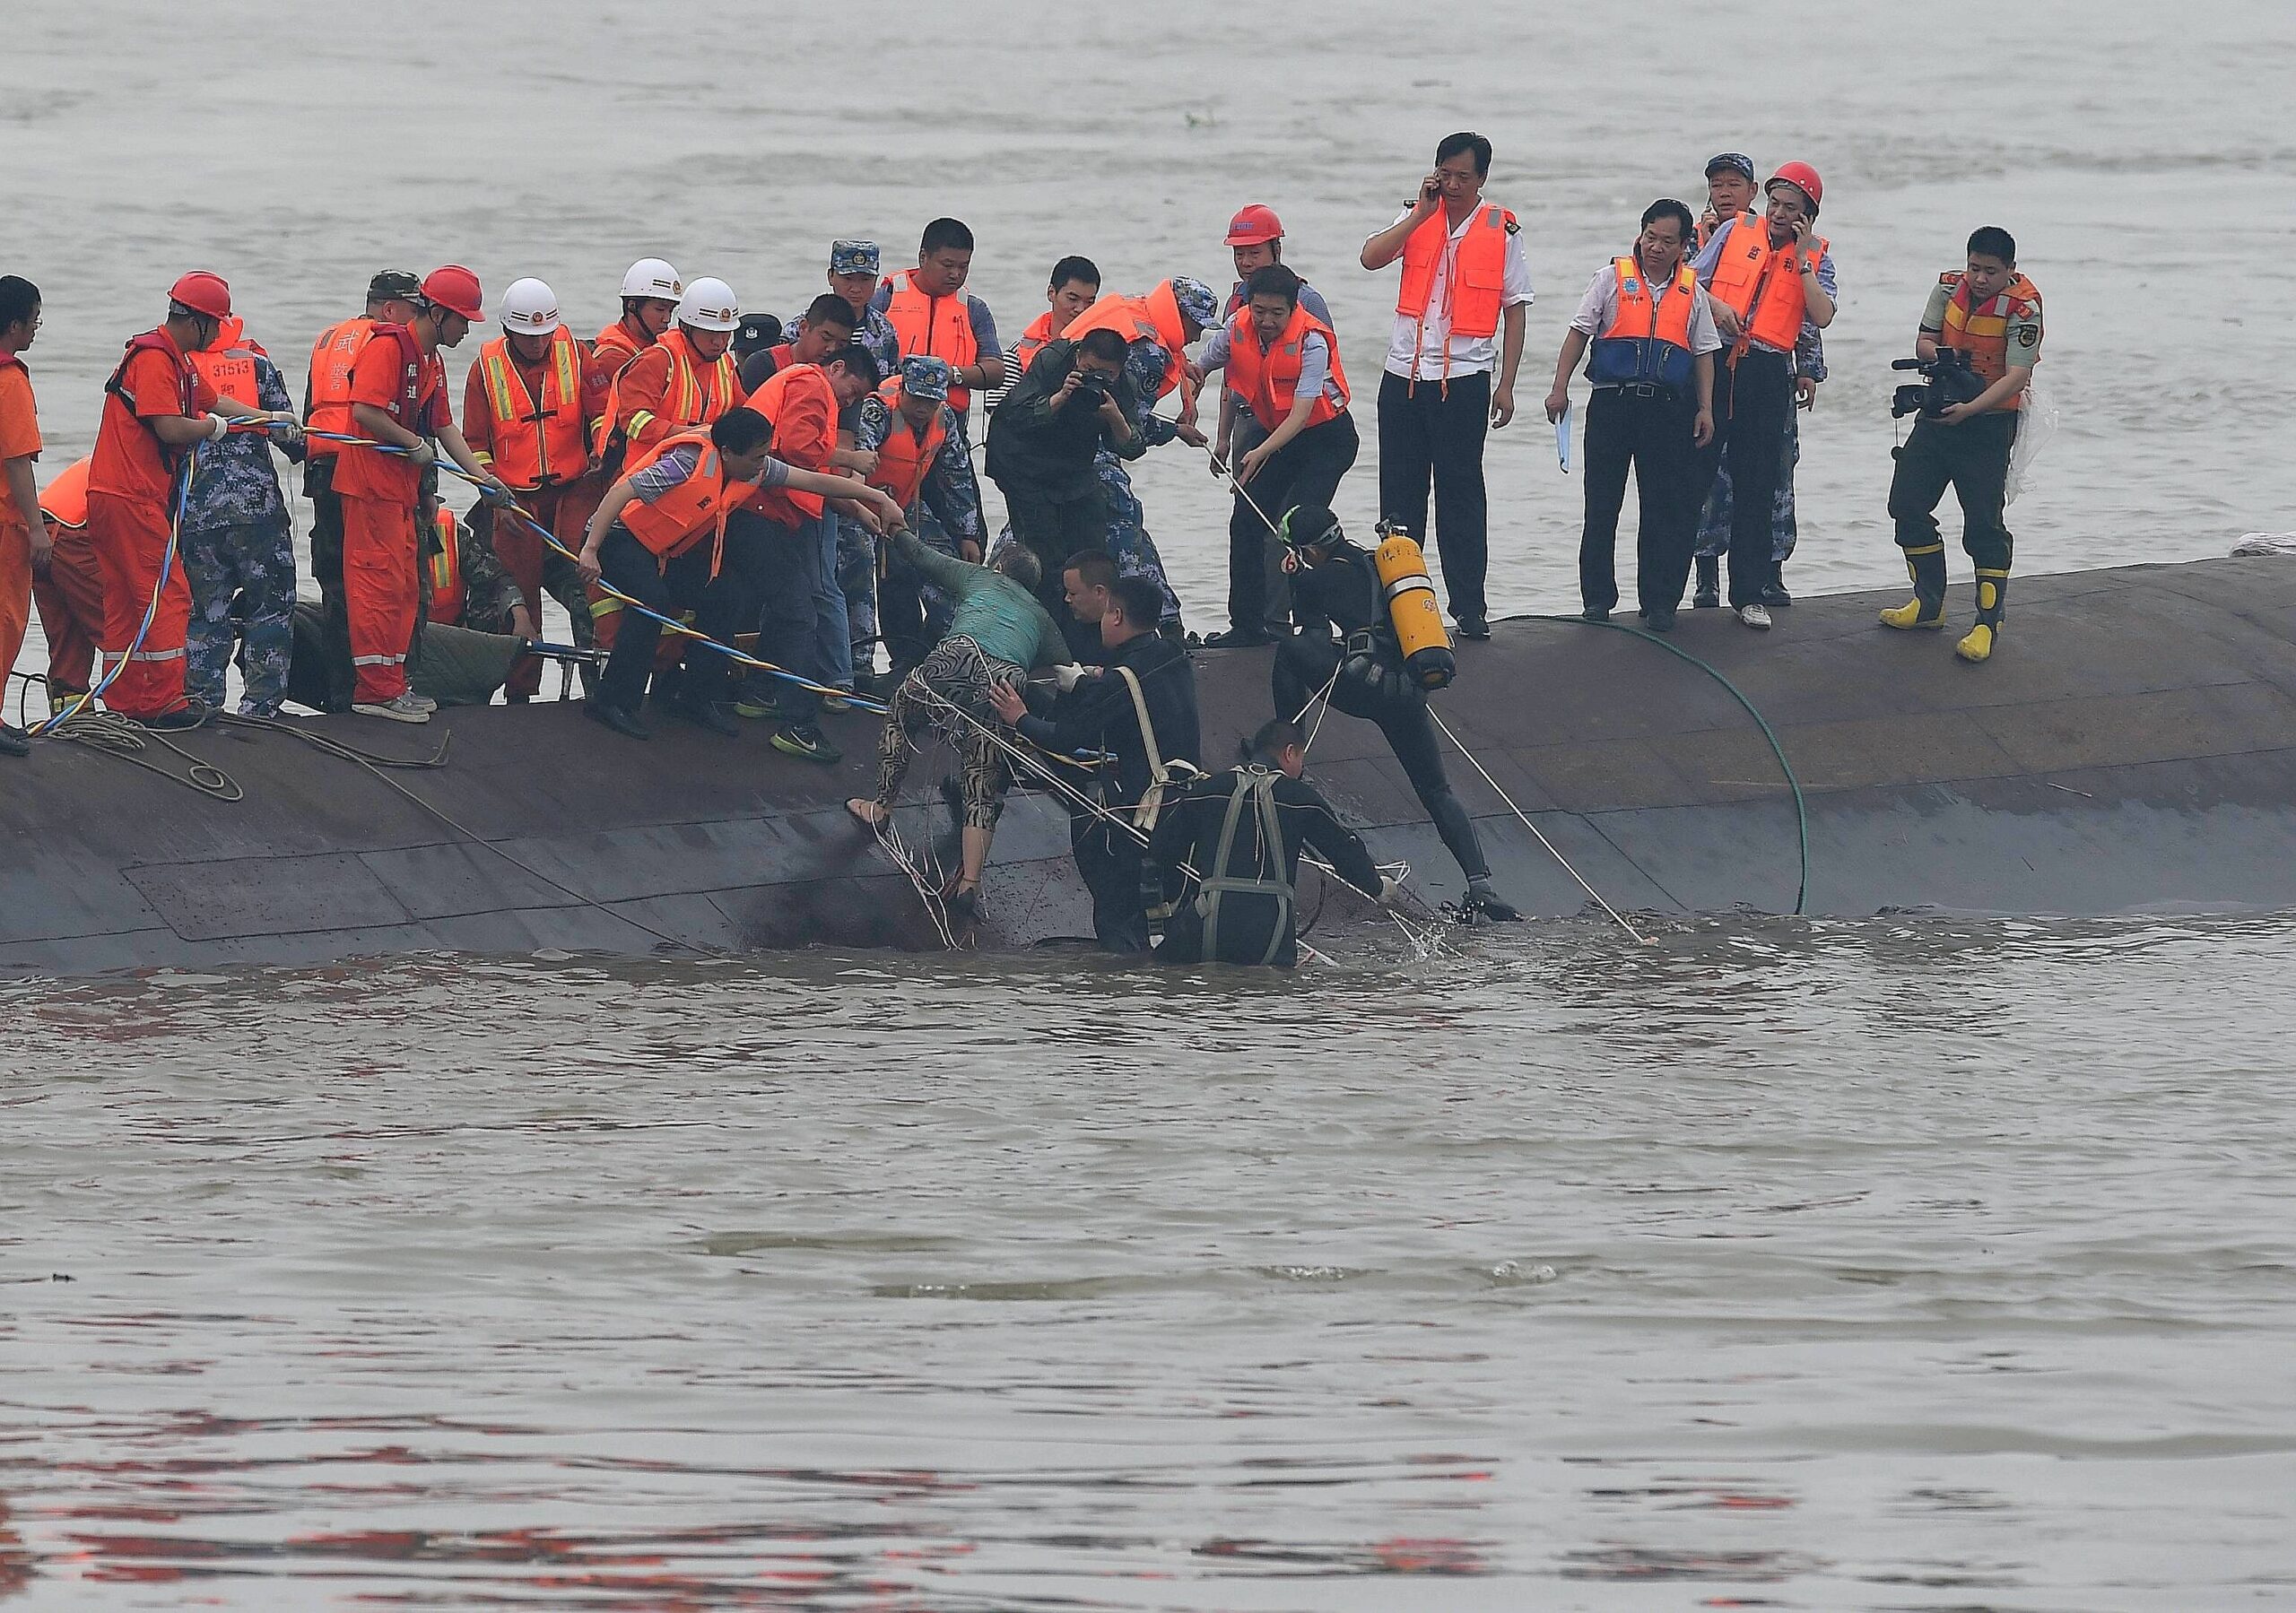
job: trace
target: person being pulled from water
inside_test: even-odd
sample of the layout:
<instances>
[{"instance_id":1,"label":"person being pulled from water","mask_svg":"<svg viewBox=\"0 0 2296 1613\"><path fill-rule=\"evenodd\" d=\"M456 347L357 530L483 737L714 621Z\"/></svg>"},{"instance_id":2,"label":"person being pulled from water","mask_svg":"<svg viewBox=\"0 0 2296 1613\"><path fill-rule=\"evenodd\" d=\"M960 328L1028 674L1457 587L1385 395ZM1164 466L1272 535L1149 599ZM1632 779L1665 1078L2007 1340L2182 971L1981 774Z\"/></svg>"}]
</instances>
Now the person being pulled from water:
<instances>
[{"instance_id":1,"label":"person being pulled from water","mask_svg":"<svg viewBox=\"0 0 2296 1613\"><path fill-rule=\"evenodd\" d=\"M1307 737L1297 723L1277 716L1254 734L1245 763L1196 784L1166 808L1154 831L1149 855L1178 896L1156 958L1169 963L1215 962L1292 967L1297 963L1296 891L1301 848L1313 847L1349 884L1386 905L1400 896L1396 881L1380 872L1360 837L1343 824L1328 803L1303 777Z\"/></svg>"},{"instance_id":2,"label":"person being pulled from water","mask_svg":"<svg viewBox=\"0 0 2296 1613\"><path fill-rule=\"evenodd\" d=\"M1448 782L1424 689L1406 673L1373 555L1347 540L1336 516L1326 507L1291 509L1280 522L1279 536L1288 548L1295 609L1309 607L1338 626L1344 643L1310 633L1280 643L1271 673L1277 715L1298 720L1327 687L1330 703L1340 711L1378 724L1444 842L1468 879L1463 910L1495 920L1516 920L1521 915L1497 892L1474 826Z\"/></svg>"},{"instance_id":3,"label":"person being pulled from water","mask_svg":"<svg viewBox=\"0 0 2296 1613\"><path fill-rule=\"evenodd\" d=\"M1970 400L1918 418L1908 440L1898 449L1888 508L1914 585L1914 600L1879 614L1883 625L1903 629L1943 628L1946 568L1935 508L1950 483L1963 510L1963 544L1976 566L1977 623L1955 646L1961 659L1981 663L1994 652L2003 621L2013 541L2003 517L2011 455L2042 337L2042 300L2036 286L2015 268L2015 240L2006 230L1988 225L1969 238L1965 270L1944 273L1931 292L1917 336L1917 358L1933 362L1942 348L1961 352L1985 389Z\"/></svg>"},{"instance_id":4,"label":"person being pulled from water","mask_svg":"<svg viewBox=\"0 0 2296 1613\"><path fill-rule=\"evenodd\" d=\"M989 696L996 715L1044 750L1067 755L1092 746L1114 755L1114 782L1104 786L1101 811L1074 811L1070 828L1078 869L1091 895L1096 934L1104 949L1118 953L1144 953L1151 945L1144 837L1153 836L1168 793L1176 784L1199 776L1200 733L1193 668L1184 646L1157 632L1164 602L1156 583L1142 576L1117 577L1099 627L1106 663L1091 675L1074 680L1051 717L1031 714L1016 682L999 682Z\"/></svg>"},{"instance_id":5,"label":"person being pulled from water","mask_svg":"<svg viewBox=\"0 0 2296 1613\"><path fill-rule=\"evenodd\" d=\"M1033 666L1057 666L1064 686L1074 686L1076 675L1061 630L1039 603L1036 554L1024 544L1008 544L987 567L944 554L905 528L892 533L892 559L955 602L948 632L897 687L879 739L877 786L873 798L851 797L846 806L854 818L874 829L887 825L921 731L934 724L961 755L962 829L961 870L942 893L952 906L973 909L1009 780L1004 736L994 728L991 691L1020 681Z\"/></svg>"}]
</instances>

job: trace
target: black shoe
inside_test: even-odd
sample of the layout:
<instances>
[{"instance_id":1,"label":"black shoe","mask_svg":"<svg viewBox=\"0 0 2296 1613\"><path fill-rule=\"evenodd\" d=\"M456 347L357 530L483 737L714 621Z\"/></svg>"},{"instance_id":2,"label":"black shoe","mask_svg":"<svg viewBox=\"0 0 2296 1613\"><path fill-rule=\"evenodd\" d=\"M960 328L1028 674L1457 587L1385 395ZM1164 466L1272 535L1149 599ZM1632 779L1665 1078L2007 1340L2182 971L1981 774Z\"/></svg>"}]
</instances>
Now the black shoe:
<instances>
[{"instance_id":1,"label":"black shoe","mask_svg":"<svg viewBox=\"0 0 2296 1613\"><path fill-rule=\"evenodd\" d=\"M1761 603L1772 608L1782 608L1790 606L1793 603L1791 595L1781 584L1773 584L1765 586L1761 592Z\"/></svg>"},{"instance_id":2,"label":"black shoe","mask_svg":"<svg viewBox=\"0 0 2296 1613\"><path fill-rule=\"evenodd\" d=\"M1274 639L1265 633L1232 628L1227 630L1205 636L1198 641L1199 647L1210 649L1225 649L1263 646L1272 644Z\"/></svg>"},{"instance_id":3,"label":"black shoe","mask_svg":"<svg viewBox=\"0 0 2296 1613\"><path fill-rule=\"evenodd\" d=\"M1719 579L1719 556L1695 556L1696 586L1692 600L1693 609L1707 609L1718 608L1720 603Z\"/></svg>"},{"instance_id":4,"label":"black shoe","mask_svg":"<svg viewBox=\"0 0 2296 1613\"><path fill-rule=\"evenodd\" d=\"M1581 620L1589 623L1604 623L1609 621L1611 611L1606 609L1600 609L1589 606L1581 611ZM1462 632L1465 631L1465 624L1462 624Z\"/></svg>"},{"instance_id":5,"label":"black shoe","mask_svg":"<svg viewBox=\"0 0 2296 1613\"><path fill-rule=\"evenodd\" d=\"M1492 629L1487 618L1481 615L1459 619L1458 629L1460 637L1475 640L1489 640L1492 636Z\"/></svg>"},{"instance_id":6,"label":"black shoe","mask_svg":"<svg viewBox=\"0 0 2296 1613\"><path fill-rule=\"evenodd\" d=\"M1718 609L1721 603L1718 589L1701 588L1694 593L1692 603L1694 609Z\"/></svg>"},{"instance_id":7,"label":"black shoe","mask_svg":"<svg viewBox=\"0 0 2296 1613\"><path fill-rule=\"evenodd\" d=\"M1671 633L1676 625L1676 611L1672 609L1643 612L1643 620L1648 630L1659 633Z\"/></svg>"},{"instance_id":8,"label":"black shoe","mask_svg":"<svg viewBox=\"0 0 2296 1613\"><path fill-rule=\"evenodd\" d=\"M772 734L770 741L775 748L790 756L827 765L841 761L844 754L829 741L814 724L805 723L782 727Z\"/></svg>"},{"instance_id":9,"label":"black shoe","mask_svg":"<svg viewBox=\"0 0 2296 1613\"><path fill-rule=\"evenodd\" d=\"M0 723L0 755L22 758L29 755L30 750L30 736L22 731L4 723Z\"/></svg>"},{"instance_id":10,"label":"black shoe","mask_svg":"<svg viewBox=\"0 0 2296 1613\"><path fill-rule=\"evenodd\" d=\"M726 708L716 702L699 702L680 698L670 705L672 714L683 720L725 737L738 737L743 731L740 724Z\"/></svg>"},{"instance_id":11,"label":"black shoe","mask_svg":"<svg viewBox=\"0 0 2296 1613\"><path fill-rule=\"evenodd\" d=\"M183 706L154 716L140 720L142 727L153 732L179 732L195 730L205 724L210 715L210 710L204 703L196 699L188 699Z\"/></svg>"},{"instance_id":12,"label":"black shoe","mask_svg":"<svg viewBox=\"0 0 2296 1613\"><path fill-rule=\"evenodd\" d=\"M585 714L592 719L629 738L642 741L650 740L651 731L632 713L607 702L594 694L583 701Z\"/></svg>"},{"instance_id":13,"label":"black shoe","mask_svg":"<svg viewBox=\"0 0 2296 1613\"><path fill-rule=\"evenodd\" d=\"M1519 922L1521 915L1518 911L1498 894L1487 876L1470 880L1465 897L1461 905L1462 916L1471 919L1478 915L1494 922Z\"/></svg>"}]
</instances>

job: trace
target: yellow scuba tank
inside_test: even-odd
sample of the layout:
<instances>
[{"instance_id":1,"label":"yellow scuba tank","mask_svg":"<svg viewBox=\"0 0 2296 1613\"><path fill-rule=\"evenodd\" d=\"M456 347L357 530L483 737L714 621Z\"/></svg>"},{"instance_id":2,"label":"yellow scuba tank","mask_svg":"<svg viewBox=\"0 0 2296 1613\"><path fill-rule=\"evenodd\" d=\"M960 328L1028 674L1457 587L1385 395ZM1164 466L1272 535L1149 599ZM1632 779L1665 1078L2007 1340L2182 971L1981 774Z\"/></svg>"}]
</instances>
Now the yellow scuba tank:
<instances>
[{"instance_id":1,"label":"yellow scuba tank","mask_svg":"<svg viewBox=\"0 0 2296 1613\"><path fill-rule=\"evenodd\" d=\"M1456 676L1456 660L1422 550L1405 531L1387 532L1383 524L1382 540L1373 557L1386 606L1401 650L1407 675L1424 689L1444 689Z\"/></svg>"}]
</instances>

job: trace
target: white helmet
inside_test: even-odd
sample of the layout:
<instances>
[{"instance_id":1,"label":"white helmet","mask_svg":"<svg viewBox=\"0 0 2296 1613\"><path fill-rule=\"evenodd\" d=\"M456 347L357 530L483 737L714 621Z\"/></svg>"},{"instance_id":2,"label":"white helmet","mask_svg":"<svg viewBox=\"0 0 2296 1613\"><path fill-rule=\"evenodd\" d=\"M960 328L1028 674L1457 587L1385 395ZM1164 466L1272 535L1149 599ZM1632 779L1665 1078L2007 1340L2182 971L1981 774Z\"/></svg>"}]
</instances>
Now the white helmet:
<instances>
[{"instance_id":1,"label":"white helmet","mask_svg":"<svg viewBox=\"0 0 2296 1613\"><path fill-rule=\"evenodd\" d=\"M549 286L539 279L522 278L510 284L503 295L499 316L505 332L539 336L547 335L561 328L563 323L557 298Z\"/></svg>"},{"instance_id":2,"label":"white helmet","mask_svg":"<svg viewBox=\"0 0 2296 1613\"><path fill-rule=\"evenodd\" d=\"M669 264L658 258L644 258L634 263L626 273L622 282L621 297L627 299L649 299L674 300L683 295L683 286L677 271Z\"/></svg>"},{"instance_id":3,"label":"white helmet","mask_svg":"<svg viewBox=\"0 0 2296 1613\"><path fill-rule=\"evenodd\" d=\"M724 281L710 277L699 278L687 288L674 312L677 323L700 330L712 332L732 332L739 328L741 315L737 299L732 288Z\"/></svg>"}]
</instances>

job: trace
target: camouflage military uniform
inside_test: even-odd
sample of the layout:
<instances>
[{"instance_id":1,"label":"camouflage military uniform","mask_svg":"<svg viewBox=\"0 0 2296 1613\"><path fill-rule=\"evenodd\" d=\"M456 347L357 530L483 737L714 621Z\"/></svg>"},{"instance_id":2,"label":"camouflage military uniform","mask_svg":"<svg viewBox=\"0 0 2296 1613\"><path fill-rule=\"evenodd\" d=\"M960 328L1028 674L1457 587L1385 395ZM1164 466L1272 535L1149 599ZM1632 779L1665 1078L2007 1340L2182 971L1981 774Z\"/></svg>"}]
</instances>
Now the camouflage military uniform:
<instances>
[{"instance_id":1,"label":"camouflage military uniform","mask_svg":"<svg viewBox=\"0 0 2296 1613\"><path fill-rule=\"evenodd\" d=\"M928 547L954 557L961 541L982 542L981 496L968 446L957 414L944 403L940 413L944 440L922 485L919 509L910 511L910 524ZM943 590L914 576L896 558L884 581L888 600L906 590L921 601L924 629L920 644L888 643L889 651L897 665L918 660L945 632L956 603ZM893 410L874 393L859 403L856 438L858 448L879 450L897 426ZM876 548L874 534L848 522L869 544L857 579L847 581L848 553L840 543L840 583L845 585L849 611L869 595L875 580ZM888 611L896 617L891 630L902 637L914 633L915 621L898 620L908 613L888 603ZM946 365L930 359L908 360L903 373L924 364L939 366L940 386L946 386ZM874 637L878 629L873 609L870 633ZM854 633L859 643L862 630L857 617Z\"/></svg>"},{"instance_id":2,"label":"camouflage military uniform","mask_svg":"<svg viewBox=\"0 0 2296 1613\"><path fill-rule=\"evenodd\" d=\"M296 573L291 524L274 463L268 433L235 432L200 451L197 472L187 495L181 528L181 552L193 603L186 640L186 691L216 709L225 701L227 671L237 644L245 688L239 709L241 715L274 715L283 698L292 654ZM279 369L267 357L255 358L259 406L266 410L291 411L292 403Z\"/></svg>"},{"instance_id":3,"label":"camouflage military uniform","mask_svg":"<svg viewBox=\"0 0 2296 1613\"><path fill-rule=\"evenodd\" d=\"M1154 582L1164 597L1164 620L1176 620L1180 617L1180 604L1166 577L1159 551L1144 525L1144 509L1133 489L1124 461L1104 447L1096 458L1096 468L1105 492L1109 520L1107 543L1119 575L1146 577ZM1140 403L1132 423L1144 446L1153 447L1175 439L1176 422L1155 412L1155 403L1172 355L1152 341L1136 340L1128 345L1126 364Z\"/></svg>"}]
</instances>

